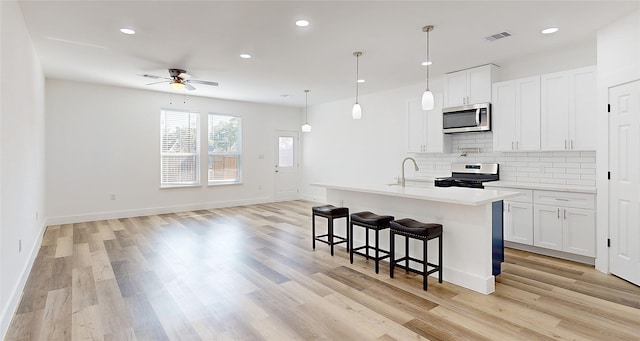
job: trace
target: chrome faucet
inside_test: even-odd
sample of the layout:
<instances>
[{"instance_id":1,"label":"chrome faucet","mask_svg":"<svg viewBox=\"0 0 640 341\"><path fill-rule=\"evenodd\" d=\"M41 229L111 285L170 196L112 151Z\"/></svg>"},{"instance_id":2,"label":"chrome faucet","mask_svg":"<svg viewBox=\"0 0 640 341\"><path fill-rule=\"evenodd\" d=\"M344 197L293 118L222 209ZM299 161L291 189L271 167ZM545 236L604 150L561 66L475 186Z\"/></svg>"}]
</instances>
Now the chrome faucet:
<instances>
[{"instance_id":1,"label":"chrome faucet","mask_svg":"<svg viewBox=\"0 0 640 341\"><path fill-rule=\"evenodd\" d=\"M403 160L402 165L402 176L400 180L400 183L404 188L405 184L405 163L407 160L411 160L412 161L414 165L415 171L419 171L419 168L417 164L415 159L411 157L407 157Z\"/></svg>"}]
</instances>

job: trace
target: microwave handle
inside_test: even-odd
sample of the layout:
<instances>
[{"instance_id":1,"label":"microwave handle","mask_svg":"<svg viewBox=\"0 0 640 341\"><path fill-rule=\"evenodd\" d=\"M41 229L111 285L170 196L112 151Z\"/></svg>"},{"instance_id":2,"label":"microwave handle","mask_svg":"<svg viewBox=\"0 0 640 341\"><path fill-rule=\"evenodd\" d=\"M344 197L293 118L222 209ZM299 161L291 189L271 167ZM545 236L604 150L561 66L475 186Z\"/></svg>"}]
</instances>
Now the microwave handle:
<instances>
[{"instance_id":1,"label":"microwave handle","mask_svg":"<svg viewBox=\"0 0 640 341\"><path fill-rule=\"evenodd\" d=\"M476 126L479 126L480 124L480 108L477 108L476 111Z\"/></svg>"}]
</instances>

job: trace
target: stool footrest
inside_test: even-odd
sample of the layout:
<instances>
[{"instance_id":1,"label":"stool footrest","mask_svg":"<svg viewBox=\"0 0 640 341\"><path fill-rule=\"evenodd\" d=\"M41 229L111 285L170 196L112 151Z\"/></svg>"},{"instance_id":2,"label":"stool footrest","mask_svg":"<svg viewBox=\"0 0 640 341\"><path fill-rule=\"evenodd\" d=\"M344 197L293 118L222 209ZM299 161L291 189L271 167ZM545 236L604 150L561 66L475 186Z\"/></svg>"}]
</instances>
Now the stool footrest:
<instances>
[{"instance_id":1,"label":"stool footrest","mask_svg":"<svg viewBox=\"0 0 640 341\"><path fill-rule=\"evenodd\" d=\"M395 259L394 262L394 267L396 267L411 272L418 274L427 275L434 273L440 269L439 265L427 262L427 265L433 268L434 269L428 270L426 274L423 273L423 271L411 268L411 267L407 268L406 266L400 264L396 264L399 262L403 262L407 260L423 264L422 260L411 257L402 257L404 258Z\"/></svg>"},{"instance_id":2,"label":"stool footrest","mask_svg":"<svg viewBox=\"0 0 640 341\"><path fill-rule=\"evenodd\" d=\"M317 241L327 244L327 245L331 245L331 244L328 239L329 234L322 234L324 235L319 235L314 238ZM334 240L333 243L335 245L342 243L347 243L348 239L334 234L333 237ZM327 238L325 239L322 238Z\"/></svg>"},{"instance_id":3,"label":"stool footrest","mask_svg":"<svg viewBox=\"0 0 640 341\"><path fill-rule=\"evenodd\" d=\"M352 249L354 254L360 255L365 257L369 259L377 260L381 260L390 257L390 255L389 251L388 251L380 249L377 251L384 254L377 258L373 255L368 255L367 256L366 251L358 251L364 249L368 249L373 253L375 254L375 247L373 246L365 245L363 246L357 247Z\"/></svg>"}]
</instances>

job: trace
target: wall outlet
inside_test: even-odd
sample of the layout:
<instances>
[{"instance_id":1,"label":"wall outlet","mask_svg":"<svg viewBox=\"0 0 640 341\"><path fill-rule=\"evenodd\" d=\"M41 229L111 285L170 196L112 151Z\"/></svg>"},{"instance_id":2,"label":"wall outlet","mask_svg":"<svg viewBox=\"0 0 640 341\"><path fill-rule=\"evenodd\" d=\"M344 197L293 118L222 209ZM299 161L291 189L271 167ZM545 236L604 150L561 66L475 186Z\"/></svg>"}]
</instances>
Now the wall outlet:
<instances>
[{"instance_id":1,"label":"wall outlet","mask_svg":"<svg viewBox=\"0 0 640 341\"><path fill-rule=\"evenodd\" d=\"M260 184L258 187L258 190L262 190L262 186Z\"/></svg>"},{"instance_id":2,"label":"wall outlet","mask_svg":"<svg viewBox=\"0 0 640 341\"><path fill-rule=\"evenodd\" d=\"M110 200L116 200L116 194L111 194L110 196Z\"/></svg>"},{"instance_id":3,"label":"wall outlet","mask_svg":"<svg viewBox=\"0 0 640 341\"><path fill-rule=\"evenodd\" d=\"M344 207L344 200L340 200L340 207Z\"/></svg>"},{"instance_id":4,"label":"wall outlet","mask_svg":"<svg viewBox=\"0 0 640 341\"><path fill-rule=\"evenodd\" d=\"M21 253L22 247L22 243L20 238L18 248L19 253Z\"/></svg>"}]
</instances>

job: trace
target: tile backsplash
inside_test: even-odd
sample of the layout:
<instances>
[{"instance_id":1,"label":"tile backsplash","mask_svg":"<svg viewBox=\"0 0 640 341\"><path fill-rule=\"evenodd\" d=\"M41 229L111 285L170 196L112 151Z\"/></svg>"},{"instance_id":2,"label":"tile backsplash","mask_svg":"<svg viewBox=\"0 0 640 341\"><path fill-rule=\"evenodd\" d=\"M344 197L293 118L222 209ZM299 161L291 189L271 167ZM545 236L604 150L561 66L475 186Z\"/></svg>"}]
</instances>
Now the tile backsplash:
<instances>
[{"instance_id":1,"label":"tile backsplash","mask_svg":"<svg viewBox=\"0 0 640 341\"><path fill-rule=\"evenodd\" d=\"M452 153L440 154L415 154L414 156L421 170L415 174L415 178L431 178L441 176L450 176L450 164L458 162L468 163L485 162L496 162L500 164L500 180L534 183L570 185L596 186L596 151L569 151L549 152L545 151L529 152L494 152L492 132L452 134ZM475 149L479 147L479 152L467 152L465 156L461 156L461 148Z\"/></svg>"}]
</instances>

